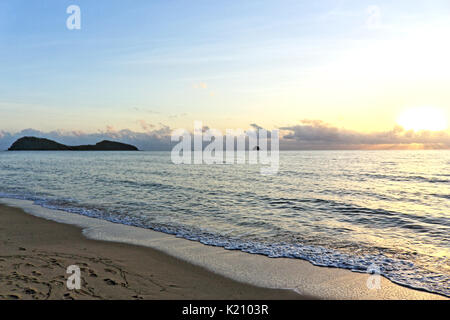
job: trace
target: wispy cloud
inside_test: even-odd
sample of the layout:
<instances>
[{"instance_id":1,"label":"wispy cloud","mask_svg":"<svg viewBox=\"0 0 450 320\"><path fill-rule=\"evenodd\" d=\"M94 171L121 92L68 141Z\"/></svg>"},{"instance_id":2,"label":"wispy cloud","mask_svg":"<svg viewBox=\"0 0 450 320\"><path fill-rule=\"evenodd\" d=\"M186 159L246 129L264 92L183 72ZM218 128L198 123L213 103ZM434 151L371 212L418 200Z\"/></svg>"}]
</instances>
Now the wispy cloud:
<instances>
[{"instance_id":1,"label":"wispy cloud","mask_svg":"<svg viewBox=\"0 0 450 320\"><path fill-rule=\"evenodd\" d=\"M138 122L138 123L144 131L148 131L154 128L156 126L152 124L147 122L146 120L141 119L136 121Z\"/></svg>"},{"instance_id":2,"label":"wispy cloud","mask_svg":"<svg viewBox=\"0 0 450 320\"><path fill-rule=\"evenodd\" d=\"M201 83L197 83L193 85L193 88L196 89L207 89L208 87L208 85L204 82L199 82Z\"/></svg>"}]
</instances>

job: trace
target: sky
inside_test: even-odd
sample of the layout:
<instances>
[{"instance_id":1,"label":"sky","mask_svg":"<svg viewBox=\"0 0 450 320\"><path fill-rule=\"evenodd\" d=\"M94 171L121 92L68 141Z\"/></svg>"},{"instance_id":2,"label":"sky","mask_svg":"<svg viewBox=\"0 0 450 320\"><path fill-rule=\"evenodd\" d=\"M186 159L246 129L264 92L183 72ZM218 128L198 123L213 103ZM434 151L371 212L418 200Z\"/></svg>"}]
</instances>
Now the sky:
<instances>
[{"instance_id":1,"label":"sky","mask_svg":"<svg viewBox=\"0 0 450 320\"><path fill-rule=\"evenodd\" d=\"M73 0L3 0L0 4L0 148L26 132L76 143L103 137L113 137L132 142L137 138L150 149L163 144L172 130L179 128L192 129L195 119L212 128L249 128L253 124L269 129L282 129L285 148L403 148L407 145L429 148L450 148L450 61L450 2L446 0L352 1L248 0L244 1L172 0L159 1ZM80 30L68 30L66 22L70 15L66 11L70 5L80 6Z\"/></svg>"}]
</instances>

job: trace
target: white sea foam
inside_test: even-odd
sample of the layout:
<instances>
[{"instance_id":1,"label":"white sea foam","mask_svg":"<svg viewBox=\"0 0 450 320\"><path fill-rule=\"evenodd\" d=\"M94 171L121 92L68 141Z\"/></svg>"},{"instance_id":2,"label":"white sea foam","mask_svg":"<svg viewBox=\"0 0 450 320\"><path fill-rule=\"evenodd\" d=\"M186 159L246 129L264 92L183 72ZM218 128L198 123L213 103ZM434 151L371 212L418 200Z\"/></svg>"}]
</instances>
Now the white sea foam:
<instances>
[{"instance_id":1,"label":"white sea foam","mask_svg":"<svg viewBox=\"0 0 450 320\"><path fill-rule=\"evenodd\" d=\"M395 286L383 279L383 285L386 290L372 291L366 288L364 275L349 278L348 271L344 270L315 267L307 262L299 259L273 259L260 255L254 255L236 251L225 250L215 246L206 246L199 243L152 230L125 225L59 210L45 208L27 200L0 198L0 203L13 207L17 207L34 216L61 223L73 225L82 228L82 233L90 239L125 243L149 247L163 252L230 278L262 287L293 290L299 293L329 299L397 299L401 298L416 299L440 299L439 296Z\"/></svg>"},{"instance_id":2,"label":"white sea foam","mask_svg":"<svg viewBox=\"0 0 450 320\"><path fill-rule=\"evenodd\" d=\"M393 281L410 286L450 296L449 249L450 220L446 208L450 206L448 179L443 174L450 158L450 152L281 152L279 174L272 177L260 176L258 167L241 165L229 166L175 166L170 161L170 153L147 152L137 153L96 153L34 152L16 153L2 152L0 158L0 197L31 200L39 206L129 226L158 231L211 246L276 258L304 259L316 265L343 268L363 273L375 263L382 274Z\"/></svg>"}]
</instances>

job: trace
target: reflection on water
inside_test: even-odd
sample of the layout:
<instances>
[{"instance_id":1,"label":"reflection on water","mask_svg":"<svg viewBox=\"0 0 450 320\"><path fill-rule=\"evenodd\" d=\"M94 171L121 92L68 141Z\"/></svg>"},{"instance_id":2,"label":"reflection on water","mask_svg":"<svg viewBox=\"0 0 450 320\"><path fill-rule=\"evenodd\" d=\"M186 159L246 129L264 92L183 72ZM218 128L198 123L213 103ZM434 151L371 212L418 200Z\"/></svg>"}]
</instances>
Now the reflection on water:
<instances>
[{"instance_id":1,"label":"reflection on water","mask_svg":"<svg viewBox=\"0 0 450 320\"><path fill-rule=\"evenodd\" d=\"M213 245L276 257L304 258L318 265L336 266L364 272L371 263L379 266L383 274L397 282L450 296L450 269L449 265L450 241L450 151L316 151L312 152L281 152L279 173L274 176L260 176L258 166L244 165L173 165L168 152L111 153L93 152L0 152L0 196L32 199L42 205L127 224L154 229Z\"/></svg>"}]
</instances>

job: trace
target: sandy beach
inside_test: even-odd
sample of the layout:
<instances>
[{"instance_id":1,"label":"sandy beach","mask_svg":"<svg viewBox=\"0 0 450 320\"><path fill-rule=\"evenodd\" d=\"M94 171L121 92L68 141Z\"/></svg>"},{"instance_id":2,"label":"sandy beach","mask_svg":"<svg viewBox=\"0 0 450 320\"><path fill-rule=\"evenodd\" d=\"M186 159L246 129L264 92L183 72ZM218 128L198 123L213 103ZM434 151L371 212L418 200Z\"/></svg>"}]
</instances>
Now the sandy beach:
<instances>
[{"instance_id":1,"label":"sandy beach","mask_svg":"<svg viewBox=\"0 0 450 320\"><path fill-rule=\"evenodd\" d=\"M219 299L217 314L238 316L224 305L241 305L241 315L266 315L282 319L277 313L250 312L262 301L299 316L306 314L300 305L330 304L345 305L352 300L450 300L450 62L450 45L444 40L450 33L450 1L343 1L134 1L125 5L118 1L31 1L1 0L0 9L0 227L0 304L17 305L17 300L41 306L64 300L92 300L116 306L139 300L138 305L164 306L176 316L215 315L207 306L191 307ZM313 315L329 310L337 315L334 308L313 307Z\"/></svg>"},{"instance_id":2,"label":"sandy beach","mask_svg":"<svg viewBox=\"0 0 450 320\"><path fill-rule=\"evenodd\" d=\"M278 299L282 300L309 299L447 299L442 296L400 286L381 276L380 290L370 290L367 286L368 275L342 269L318 267L299 259L275 259L209 246L149 230L120 225L82 216L63 213L20 202L26 212L16 206L18 202L10 201L15 206L0 205L0 299L212 299ZM66 286L68 275L65 270L72 265L80 266L82 283L80 290L68 290ZM152 247L124 243L123 232L117 237L117 230L124 230L137 239L150 237L148 241L139 242ZM73 217L81 219L83 225L94 225L86 229L74 224ZM261 281L255 285L252 281L256 272ZM268 288L293 288L294 290ZM105 232L113 232L107 237Z\"/></svg>"},{"instance_id":3,"label":"sandy beach","mask_svg":"<svg viewBox=\"0 0 450 320\"><path fill-rule=\"evenodd\" d=\"M119 243L91 240L84 237L78 227L61 224L29 215L17 208L0 206L0 299L214 299L300 299L307 298L291 291L266 289L237 282L172 257L153 249ZM66 268L74 264L80 266L82 277L82 289L71 291L66 288Z\"/></svg>"}]
</instances>

